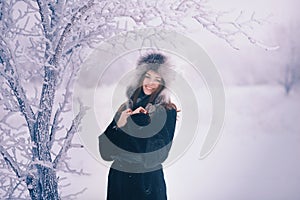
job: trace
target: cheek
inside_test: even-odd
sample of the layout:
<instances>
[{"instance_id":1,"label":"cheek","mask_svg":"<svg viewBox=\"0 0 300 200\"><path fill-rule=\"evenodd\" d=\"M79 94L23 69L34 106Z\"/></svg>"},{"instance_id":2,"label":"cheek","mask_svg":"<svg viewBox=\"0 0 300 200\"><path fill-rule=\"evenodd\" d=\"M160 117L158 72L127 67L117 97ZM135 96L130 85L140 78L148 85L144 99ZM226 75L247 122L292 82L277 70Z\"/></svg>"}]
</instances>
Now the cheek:
<instances>
[{"instance_id":1,"label":"cheek","mask_svg":"<svg viewBox=\"0 0 300 200\"><path fill-rule=\"evenodd\" d=\"M142 84L143 86L149 83L150 82L146 79L144 79Z\"/></svg>"},{"instance_id":2,"label":"cheek","mask_svg":"<svg viewBox=\"0 0 300 200\"><path fill-rule=\"evenodd\" d=\"M154 85L153 85L156 90L158 88L160 84L158 83L154 83Z\"/></svg>"}]
</instances>

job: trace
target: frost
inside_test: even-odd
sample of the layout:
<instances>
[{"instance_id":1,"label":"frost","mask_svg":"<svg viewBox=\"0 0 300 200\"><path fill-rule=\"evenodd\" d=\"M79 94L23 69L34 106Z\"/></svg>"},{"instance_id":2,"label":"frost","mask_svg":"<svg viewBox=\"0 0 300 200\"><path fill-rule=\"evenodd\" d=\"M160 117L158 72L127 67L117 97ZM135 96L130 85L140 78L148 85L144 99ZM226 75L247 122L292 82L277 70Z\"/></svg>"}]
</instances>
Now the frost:
<instances>
[{"instance_id":1,"label":"frost","mask_svg":"<svg viewBox=\"0 0 300 200\"><path fill-rule=\"evenodd\" d=\"M28 184L30 185L27 185L27 188L30 190L34 189L33 185L32 184Z\"/></svg>"},{"instance_id":2,"label":"frost","mask_svg":"<svg viewBox=\"0 0 300 200\"><path fill-rule=\"evenodd\" d=\"M68 152L73 148L82 148L82 144L73 144L72 140L77 131L86 110L82 104L79 112L73 119L71 115L71 103L73 82L78 73L80 65L88 54L89 50L101 42L121 32L133 30L139 28L151 27L180 30L188 30L188 25L183 20L196 20L200 28L204 28L216 36L224 40L232 47L236 48L234 41L235 35L241 35L254 44L267 49L272 49L258 40L243 28L260 22L253 15L247 20L237 18L225 21L221 20L222 14L208 7L204 0L190 1L183 0L175 1L170 0L153 2L143 1L125 1L119 2L95 1L91 0L87 2L77 0L63 1L47 1L43 0L27 1L10 0L1 2L0 57L0 86L1 108L0 127L1 134L0 149L1 158L0 163L0 189L1 199L28 199L28 194L33 199L57 199L61 196L58 173L69 173L79 175L87 175L82 169L73 169L69 162ZM73 194L62 195L67 198L74 198L86 190Z\"/></svg>"}]
</instances>

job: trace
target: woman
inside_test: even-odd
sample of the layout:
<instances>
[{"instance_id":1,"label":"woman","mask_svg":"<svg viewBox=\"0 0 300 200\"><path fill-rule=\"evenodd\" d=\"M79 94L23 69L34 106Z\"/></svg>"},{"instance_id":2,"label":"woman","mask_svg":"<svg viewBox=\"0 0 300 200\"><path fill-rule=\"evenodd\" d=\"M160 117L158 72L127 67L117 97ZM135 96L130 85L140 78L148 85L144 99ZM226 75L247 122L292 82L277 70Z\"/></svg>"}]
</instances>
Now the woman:
<instances>
[{"instance_id":1,"label":"woman","mask_svg":"<svg viewBox=\"0 0 300 200\"><path fill-rule=\"evenodd\" d=\"M167 158L171 145L175 129L177 112L176 107L169 99L166 86L170 82L173 72L166 60L165 56L159 53L153 53L140 58L136 70L136 82L130 85L127 90L128 101L122 104L115 115L114 119L107 128L104 133L99 136L99 148L101 157L107 161L114 161L110 169L108 179L107 200L167 200L165 181L161 163Z\"/></svg>"}]
</instances>

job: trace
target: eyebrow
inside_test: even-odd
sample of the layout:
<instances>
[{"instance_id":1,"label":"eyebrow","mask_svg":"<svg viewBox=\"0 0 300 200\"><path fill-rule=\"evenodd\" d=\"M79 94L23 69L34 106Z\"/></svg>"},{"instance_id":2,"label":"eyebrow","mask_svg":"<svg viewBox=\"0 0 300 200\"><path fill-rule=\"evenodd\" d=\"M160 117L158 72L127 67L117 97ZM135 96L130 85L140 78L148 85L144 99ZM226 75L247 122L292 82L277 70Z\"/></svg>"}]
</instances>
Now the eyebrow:
<instances>
[{"instance_id":1,"label":"eyebrow","mask_svg":"<svg viewBox=\"0 0 300 200\"><path fill-rule=\"evenodd\" d=\"M162 79L161 77L157 76L155 76L155 78ZM152 75L147 72L146 75L150 76Z\"/></svg>"}]
</instances>

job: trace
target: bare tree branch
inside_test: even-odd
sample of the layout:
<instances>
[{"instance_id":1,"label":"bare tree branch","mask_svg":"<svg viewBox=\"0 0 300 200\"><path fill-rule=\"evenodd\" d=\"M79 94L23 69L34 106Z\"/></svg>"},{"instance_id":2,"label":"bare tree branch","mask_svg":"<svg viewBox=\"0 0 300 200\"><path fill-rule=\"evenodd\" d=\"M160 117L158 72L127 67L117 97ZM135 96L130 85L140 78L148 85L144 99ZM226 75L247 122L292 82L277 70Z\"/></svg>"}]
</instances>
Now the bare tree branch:
<instances>
[{"instance_id":1,"label":"bare tree branch","mask_svg":"<svg viewBox=\"0 0 300 200\"><path fill-rule=\"evenodd\" d=\"M5 69L0 71L0 75L6 79L18 102L20 111L24 116L28 125L29 131L31 134L33 131L33 125L35 120L35 116L31 107L28 103L27 98L27 97L23 88L20 83L20 81L16 70L13 66L14 61L12 57L10 56L12 55L11 51L7 48L4 48L8 46L4 39L0 36L1 41L0 54L0 62L4 67L5 65Z\"/></svg>"},{"instance_id":2,"label":"bare tree branch","mask_svg":"<svg viewBox=\"0 0 300 200\"><path fill-rule=\"evenodd\" d=\"M71 91L70 91L72 80L77 72L74 68L71 71L71 73L68 78L68 81L67 81L65 93L63 95L63 99L62 103L59 104L59 106L56 111L54 117L51 129L50 136L50 148L52 147L54 142L56 133L59 129L59 127L58 125L61 121L60 117L66 106L69 102L68 102L71 97Z\"/></svg>"},{"instance_id":3,"label":"bare tree branch","mask_svg":"<svg viewBox=\"0 0 300 200\"><path fill-rule=\"evenodd\" d=\"M71 20L64 29L64 30L59 40L58 44L55 49L55 55L54 55L51 63L53 63L55 67L56 66L58 65L58 61L62 55L65 44L66 37L68 36L73 26L77 23L85 13L85 12L93 6L94 2L94 0L89 0L87 4L80 8L76 14L71 18Z\"/></svg>"},{"instance_id":4,"label":"bare tree branch","mask_svg":"<svg viewBox=\"0 0 300 200\"><path fill-rule=\"evenodd\" d=\"M83 188L82 190L76 193L63 196L62 199L77 199L78 195L83 194L87 189L88 188Z\"/></svg>"},{"instance_id":5,"label":"bare tree branch","mask_svg":"<svg viewBox=\"0 0 300 200\"><path fill-rule=\"evenodd\" d=\"M15 186L9 191L8 192L8 196L7 194L8 198L9 199L14 199L13 194L14 196L14 194L18 188L24 181L25 180L19 180ZM21 191L25 191L25 187L24 190ZM21 199L20 197L19 199Z\"/></svg>"},{"instance_id":6,"label":"bare tree branch","mask_svg":"<svg viewBox=\"0 0 300 200\"><path fill-rule=\"evenodd\" d=\"M12 169L18 178L21 178L23 175L23 173L21 169L20 169L18 164L10 155L1 144L0 147L0 152L3 158L11 169Z\"/></svg>"},{"instance_id":7,"label":"bare tree branch","mask_svg":"<svg viewBox=\"0 0 300 200\"><path fill-rule=\"evenodd\" d=\"M80 107L80 111L79 112L73 120L71 126L67 132L64 143L54 161L53 162L53 167L56 169L61 160L62 159L66 156L67 152L71 146L71 144L73 137L78 130L78 128L83 117L87 109L88 108L84 107L81 103Z\"/></svg>"}]
</instances>

